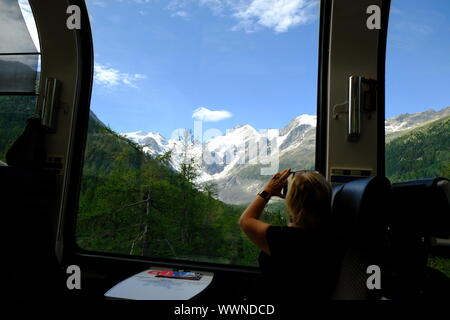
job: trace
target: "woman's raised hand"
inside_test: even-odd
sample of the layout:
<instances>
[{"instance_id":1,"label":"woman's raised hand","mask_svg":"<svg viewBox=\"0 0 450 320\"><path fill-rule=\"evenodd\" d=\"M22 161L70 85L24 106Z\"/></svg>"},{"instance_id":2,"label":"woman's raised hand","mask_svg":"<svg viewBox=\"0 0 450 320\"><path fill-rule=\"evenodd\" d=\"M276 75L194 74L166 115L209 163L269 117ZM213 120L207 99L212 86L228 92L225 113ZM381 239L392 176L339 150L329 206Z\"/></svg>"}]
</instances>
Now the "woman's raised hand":
<instances>
[{"instance_id":1,"label":"woman's raised hand","mask_svg":"<svg viewBox=\"0 0 450 320\"><path fill-rule=\"evenodd\" d=\"M276 173L269 181L264 188L265 191L269 193L270 196L277 196L281 198L285 198L285 195L282 194L282 190L283 188L287 183L287 179L291 171L291 169L290 168L283 171Z\"/></svg>"}]
</instances>

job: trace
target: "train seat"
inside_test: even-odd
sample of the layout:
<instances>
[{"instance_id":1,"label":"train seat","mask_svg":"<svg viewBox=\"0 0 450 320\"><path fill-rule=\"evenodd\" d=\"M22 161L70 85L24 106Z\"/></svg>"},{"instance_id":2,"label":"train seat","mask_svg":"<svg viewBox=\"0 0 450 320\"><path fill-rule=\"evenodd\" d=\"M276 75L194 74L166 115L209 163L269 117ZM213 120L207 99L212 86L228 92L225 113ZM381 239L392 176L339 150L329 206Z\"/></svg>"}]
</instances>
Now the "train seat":
<instances>
[{"instance_id":1,"label":"train seat","mask_svg":"<svg viewBox=\"0 0 450 320\"><path fill-rule=\"evenodd\" d=\"M450 287L450 279L439 271L429 268L428 263L429 256L433 249L433 242L438 242L434 239L450 239L450 187L449 180L444 178L427 178L393 184L390 216L390 230L389 235L392 279L387 282L389 294L393 299L402 299L428 297L433 298L442 298L443 294L449 297ZM444 247L444 251L449 249Z\"/></svg>"},{"instance_id":2,"label":"train seat","mask_svg":"<svg viewBox=\"0 0 450 320\"><path fill-rule=\"evenodd\" d=\"M388 219L386 207L390 192L390 181L384 177L372 177L355 180L333 188L332 203L332 227L340 244L342 261L334 292L331 298L340 300L355 299L363 300L370 299L379 299L383 296L381 290L374 289L370 290L367 285L367 280L370 275L368 268L373 265L383 269L384 261L383 257L387 246L385 239Z\"/></svg>"}]
</instances>

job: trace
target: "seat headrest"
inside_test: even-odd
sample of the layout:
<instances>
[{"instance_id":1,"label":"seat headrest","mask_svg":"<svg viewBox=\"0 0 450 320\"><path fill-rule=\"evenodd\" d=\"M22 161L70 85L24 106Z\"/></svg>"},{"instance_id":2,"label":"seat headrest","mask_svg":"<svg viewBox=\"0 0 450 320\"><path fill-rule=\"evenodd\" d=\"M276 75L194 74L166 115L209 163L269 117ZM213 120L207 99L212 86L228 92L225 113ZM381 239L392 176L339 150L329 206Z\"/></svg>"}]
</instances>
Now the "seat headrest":
<instances>
[{"instance_id":1,"label":"seat headrest","mask_svg":"<svg viewBox=\"0 0 450 320\"><path fill-rule=\"evenodd\" d=\"M374 232L379 233L380 229L384 226L386 219L385 215L387 210L383 207L387 204L390 191L390 181L385 177L381 177L377 176L355 180L333 188L332 201L332 220L333 226L337 233L347 238L358 235L358 238L370 237Z\"/></svg>"},{"instance_id":2,"label":"seat headrest","mask_svg":"<svg viewBox=\"0 0 450 320\"><path fill-rule=\"evenodd\" d=\"M448 179L440 177L438 178L430 178L392 184L393 205L396 221L403 227L419 233L435 237L446 238L450 237L450 184Z\"/></svg>"}]
</instances>

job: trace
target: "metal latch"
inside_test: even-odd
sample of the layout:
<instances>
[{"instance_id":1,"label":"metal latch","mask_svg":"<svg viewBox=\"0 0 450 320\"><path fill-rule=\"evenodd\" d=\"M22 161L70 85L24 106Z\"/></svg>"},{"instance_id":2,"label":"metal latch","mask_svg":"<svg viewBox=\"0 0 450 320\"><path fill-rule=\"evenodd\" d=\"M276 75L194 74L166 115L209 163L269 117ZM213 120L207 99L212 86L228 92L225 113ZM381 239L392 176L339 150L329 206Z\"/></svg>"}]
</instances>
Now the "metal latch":
<instances>
[{"instance_id":1,"label":"metal latch","mask_svg":"<svg viewBox=\"0 0 450 320\"><path fill-rule=\"evenodd\" d=\"M338 119L340 114L346 114L348 119L347 140L351 142L358 141L361 133L361 114L376 112L377 100L377 81L359 76L350 76L348 84L348 100L333 107L333 118Z\"/></svg>"},{"instance_id":2,"label":"metal latch","mask_svg":"<svg viewBox=\"0 0 450 320\"><path fill-rule=\"evenodd\" d=\"M59 97L59 92L61 84L57 79L53 78L47 78L45 86L45 94L44 98L43 105L41 112L42 125L46 127L51 131L55 130L54 126L55 114Z\"/></svg>"},{"instance_id":3,"label":"metal latch","mask_svg":"<svg viewBox=\"0 0 450 320\"><path fill-rule=\"evenodd\" d=\"M361 133L361 114L375 111L377 102L376 98L377 94L377 81L375 80L368 79L358 76L352 76L349 78L348 107L348 130L347 141L358 141Z\"/></svg>"}]
</instances>

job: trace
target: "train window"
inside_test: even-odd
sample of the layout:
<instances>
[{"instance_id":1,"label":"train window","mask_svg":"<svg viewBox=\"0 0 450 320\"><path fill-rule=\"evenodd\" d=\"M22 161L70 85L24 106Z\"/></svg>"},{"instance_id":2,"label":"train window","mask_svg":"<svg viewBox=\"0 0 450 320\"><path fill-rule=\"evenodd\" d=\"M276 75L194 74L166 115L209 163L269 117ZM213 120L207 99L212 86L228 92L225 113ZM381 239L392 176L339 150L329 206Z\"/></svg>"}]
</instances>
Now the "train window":
<instances>
[{"instance_id":1,"label":"train window","mask_svg":"<svg viewBox=\"0 0 450 320\"><path fill-rule=\"evenodd\" d=\"M392 182L406 181L426 177L450 177L450 95L448 89L450 85L450 62L447 54L450 49L450 3L446 1L410 1L392 0L388 35L386 69L386 174Z\"/></svg>"},{"instance_id":2,"label":"train window","mask_svg":"<svg viewBox=\"0 0 450 320\"><path fill-rule=\"evenodd\" d=\"M272 174L284 168L311 169L315 162L315 131L316 123L319 7L317 1L88 1L95 51L94 84L77 220L76 239L79 248L89 251L256 267L258 251L241 232L237 222L241 213ZM285 223L283 202L272 201L263 217L273 224Z\"/></svg>"},{"instance_id":3,"label":"train window","mask_svg":"<svg viewBox=\"0 0 450 320\"><path fill-rule=\"evenodd\" d=\"M34 115L37 101L36 94L39 82L40 64L40 47L35 22L29 4L27 0L7 0L0 2L0 161L5 162L7 150L23 131L27 119Z\"/></svg>"},{"instance_id":4,"label":"train window","mask_svg":"<svg viewBox=\"0 0 450 320\"><path fill-rule=\"evenodd\" d=\"M448 75L450 71L450 62L447 54L450 49L450 2L441 0L424 2L415 0L411 1L392 0L388 35L386 69L386 148L385 159L387 176L393 183L429 177L450 177L450 95L448 90L450 83ZM428 265L449 275L450 259L429 255Z\"/></svg>"}]
</instances>

